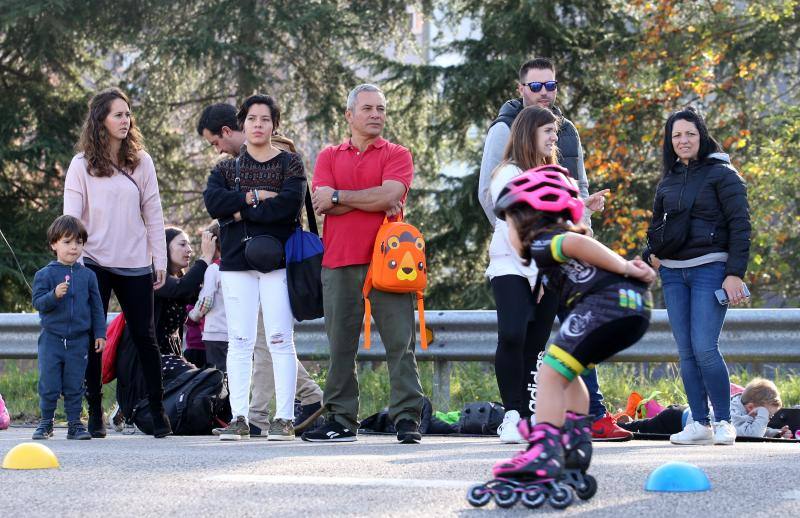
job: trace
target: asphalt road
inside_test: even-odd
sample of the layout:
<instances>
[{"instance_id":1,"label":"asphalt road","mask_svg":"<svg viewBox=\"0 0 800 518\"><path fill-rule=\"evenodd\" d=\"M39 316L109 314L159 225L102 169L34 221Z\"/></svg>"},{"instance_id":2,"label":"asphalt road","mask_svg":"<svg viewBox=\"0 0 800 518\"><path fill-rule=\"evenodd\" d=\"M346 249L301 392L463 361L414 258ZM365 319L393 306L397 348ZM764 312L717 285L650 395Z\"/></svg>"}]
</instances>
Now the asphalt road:
<instances>
[{"instance_id":1,"label":"asphalt road","mask_svg":"<svg viewBox=\"0 0 800 518\"><path fill-rule=\"evenodd\" d=\"M534 513L591 516L683 517L800 516L800 488L796 470L800 456L800 444L742 443L727 447L683 447L661 442L596 443L592 472L601 487L593 500L577 503L563 512L546 507L530 512L519 503L513 510L499 509L493 504L474 510L465 500L466 489L475 482L487 480L492 463L515 453L517 446L500 444L494 438L425 438L421 445L398 445L392 436L361 436L356 443L322 445L301 442L279 443L256 439L235 443L221 443L213 437L178 437L156 440L144 435L124 436L112 433L105 440L66 441L66 429L56 429L56 437L45 443L57 454L61 469L28 471L0 470L0 517L57 516L108 516L112 517L177 516L203 517L298 516L481 516L492 514L511 516ZM670 459L691 462L703 468L711 479L712 491L702 493L648 493L643 488L648 473ZM0 457L18 443L28 441L33 428L14 428L0 432Z\"/></svg>"}]
</instances>

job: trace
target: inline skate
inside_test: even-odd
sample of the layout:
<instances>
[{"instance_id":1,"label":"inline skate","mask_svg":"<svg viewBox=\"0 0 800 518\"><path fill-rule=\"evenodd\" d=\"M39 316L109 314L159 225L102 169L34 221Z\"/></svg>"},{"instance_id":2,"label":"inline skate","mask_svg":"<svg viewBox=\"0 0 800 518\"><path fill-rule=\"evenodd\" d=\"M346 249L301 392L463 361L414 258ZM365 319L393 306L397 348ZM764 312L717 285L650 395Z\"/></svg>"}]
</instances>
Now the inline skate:
<instances>
[{"instance_id":1,"label":"inline skate","mask_svg":"<svg viewBox=\"0 0 800 518\"><path fill-rule=\"evenodd\" d=\"M567 412L564 426L562 430L562 443L564 451L564 471L559 481L572 487L579 498L583 500L587 500L593 497L597 490L597 483L594 477L586 473L590 465L592 454L591 416L583 415Z\"/></svg>"},{"instance_id":2,"label":"inline skate","mask_svg":"<svg viewBox=\"0 0 800 518\"><path fill-rule=\"evenodd\" d=\"M564 509L572 503L574 498L570 487L559 481L563 473L564 457L562 444L559 430L548 423L540 423L531 428L528 419L522 419L518 426L521 435L529 441L529 447L509 460L499 462L492 468L494 478L487 483L474 486L468 491L467 499L472 506L479 507L486 505L492 498L499 507L506 508L512 507L521 499L526 508L535 509L547 502L555 509Z\"/></svg>"}]
</instances>

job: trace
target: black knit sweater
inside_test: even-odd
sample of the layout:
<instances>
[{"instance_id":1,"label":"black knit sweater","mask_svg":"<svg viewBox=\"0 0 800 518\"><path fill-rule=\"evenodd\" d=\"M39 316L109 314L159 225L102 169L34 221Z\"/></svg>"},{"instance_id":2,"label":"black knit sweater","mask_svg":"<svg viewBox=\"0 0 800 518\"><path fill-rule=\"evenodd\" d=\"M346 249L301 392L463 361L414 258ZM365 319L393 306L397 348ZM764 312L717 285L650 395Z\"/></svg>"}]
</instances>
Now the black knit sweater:
<instances>
[{"instance_id":1,"label":"black knit sweater","mask_svg":"<svg viewBox=\"0 0 800 518\"><path fill-rule=\"evenodd\" d=\"M209 214L220 221L221 271L245 271L251 269L244 258L244 248L245 226L248 236L270 235L285 243L296 227L306 190L305 170L300 155L284 152L265 162L259 162L245 151L240 154L240 192L235 189L235 159L225 160L216 165L210 174L204 196L205 205ZM256 208L245 203L246 193L253 189L275 192L277 196L260 202ZM230 217L237 212L241 213L242 222L232 222Z\"/></svg>"}]
</instances>

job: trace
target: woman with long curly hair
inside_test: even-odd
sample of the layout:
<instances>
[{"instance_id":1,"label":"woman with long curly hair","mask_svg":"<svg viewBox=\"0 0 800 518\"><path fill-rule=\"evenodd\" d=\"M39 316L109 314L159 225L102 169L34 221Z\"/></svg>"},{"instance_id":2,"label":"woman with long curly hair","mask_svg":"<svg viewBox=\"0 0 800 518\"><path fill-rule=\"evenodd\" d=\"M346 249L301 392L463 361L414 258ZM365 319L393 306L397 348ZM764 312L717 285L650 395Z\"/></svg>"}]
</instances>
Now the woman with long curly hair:
<instances>
[{"instance_id":1,"label":"woman with long curly hair","mask_svg":"<svg viewBox=\"0 0 800 518\"><path fill-rule=\"evenodd\" d=\"M126 95L117 88L110 88L95 95L91 100L77 148L79 152L72 160L66 176L64 196L64 213L80 219L87 228L88 238L83 251L83 263L96 274L105 312L113 289L125 315L126 323L137 349L146 384L153 420L154 436L161 437L171 434L171 427L163 408L163 390L161 374L161 358L155 336L153 312L153 291L165 283L167 260L164 221L155 169L151 157L144 149L141 135L131 114L131 105ZM90 350L86 378L86 395L89 405L89 430L93 437L106 437L101 401L101 355Z\"/></svg>"}]
</instances>

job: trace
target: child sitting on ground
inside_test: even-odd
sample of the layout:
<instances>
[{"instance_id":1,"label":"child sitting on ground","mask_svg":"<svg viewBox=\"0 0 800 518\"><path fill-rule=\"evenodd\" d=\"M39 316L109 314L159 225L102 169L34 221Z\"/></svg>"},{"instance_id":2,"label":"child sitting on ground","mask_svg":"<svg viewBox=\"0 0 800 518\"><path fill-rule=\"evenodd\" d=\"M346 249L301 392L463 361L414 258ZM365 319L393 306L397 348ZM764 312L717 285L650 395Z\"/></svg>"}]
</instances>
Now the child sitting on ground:
<instances>
[{"instance_id":1,"label":"child sitting on ground","mask_svg":"<svg viewBox=\"0 0 800 518\"><path fill-rule=\"evenodd\" d=\"M39 311L42 328L38 343L38 366L39 374L38 389L41 420L32 437L36 440L52 438L54 416L58 400L63 393L64 407L68 422L67 439L88 440L92 438L81 421L82 401L84 394L84 380L90 343L94 337L94 351L101 352L105 346L106 322L95 273L78 262L88 235L81 221L71 216L64 215L57 218L50 226L47 232L47 240L57 259L35 273L32 298L33 307Z\"/></svg>"},{"instance_id":2,"label":"child sitting on ground","mask_svg":"<svg viewBox=\"0 0 800 518\"><path fill-rule=\"evenodd\" d=\"M738 437L772 437L793 438L793 434L787 425L779 429L768 428L769 419L783 406L777 386L771 381L761 378L756 378L746 385L744 391L731 397L731 421L736 430ZM685 407L677 405L672 405L654 417L618 424L623 428L637 433L670 434L679 433L683 428L683 415ZM687 414L686 423L692 422L691 412Z\"/></svg>"}]
</instances>

